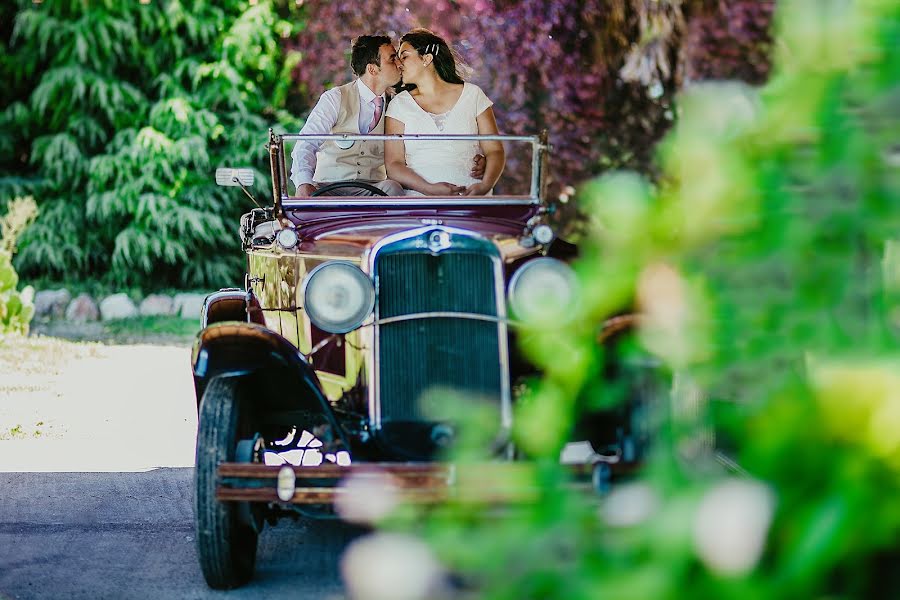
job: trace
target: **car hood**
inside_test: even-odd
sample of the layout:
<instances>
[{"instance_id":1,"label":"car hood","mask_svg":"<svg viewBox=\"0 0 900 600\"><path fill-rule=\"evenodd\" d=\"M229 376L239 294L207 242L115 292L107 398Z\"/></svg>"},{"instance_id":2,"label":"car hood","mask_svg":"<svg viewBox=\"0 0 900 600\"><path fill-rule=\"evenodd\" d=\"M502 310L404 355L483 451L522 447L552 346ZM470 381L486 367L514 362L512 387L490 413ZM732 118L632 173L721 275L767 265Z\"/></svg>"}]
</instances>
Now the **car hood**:
<instances>
[{"instance_id":1,"label":"car hood","mask_svg":"<svg viewBox=\"0 0 900 600\"><path fill-rule=\"evenodd\" d=\"M533 248L522 247L518 242L525 230L527 221L538 213L539 206L522 207L500 207L504 210L491 209L447 211L423 210L398 212L389 210L381 211L368 210L364 212L322 213L303 211L288 211L287 216L297 227L300 242L299 251L304 252L317 251L337 256L361 255L384 238L404 232L430 226L443 226L469 231L494 242L508 262L521 256L535 252Z\"/></svg>"}]
</instances>

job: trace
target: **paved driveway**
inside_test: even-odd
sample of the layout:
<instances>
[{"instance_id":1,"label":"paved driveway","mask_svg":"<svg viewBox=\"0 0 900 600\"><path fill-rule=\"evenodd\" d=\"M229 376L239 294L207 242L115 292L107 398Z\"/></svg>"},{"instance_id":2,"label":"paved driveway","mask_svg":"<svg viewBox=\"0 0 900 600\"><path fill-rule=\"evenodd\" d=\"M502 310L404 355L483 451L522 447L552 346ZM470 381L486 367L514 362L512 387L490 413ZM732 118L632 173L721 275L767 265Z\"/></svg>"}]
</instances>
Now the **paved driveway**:
<instances>
[{"instance_id":1,"label":"paved driveway","mask_svg":"<svg viewBox=\"0 0 900 600\"><path fill-rule=\"evenodd\" d=\"M157 346L90 346L61 343L52 349L42 348L35 357L25 345L20 355L7 347L0 372L0 506L0 598L216 598L226 594L208 590L200 573L195 552L192 510L192 470L196 421L188 348ZM359 533L337 522L282 523L265 531L260 540L257 576L248 587L227 594L229 598L305 597L324 598L343 597L336 564L345 545Z\"/></svg>"}]
</instances>

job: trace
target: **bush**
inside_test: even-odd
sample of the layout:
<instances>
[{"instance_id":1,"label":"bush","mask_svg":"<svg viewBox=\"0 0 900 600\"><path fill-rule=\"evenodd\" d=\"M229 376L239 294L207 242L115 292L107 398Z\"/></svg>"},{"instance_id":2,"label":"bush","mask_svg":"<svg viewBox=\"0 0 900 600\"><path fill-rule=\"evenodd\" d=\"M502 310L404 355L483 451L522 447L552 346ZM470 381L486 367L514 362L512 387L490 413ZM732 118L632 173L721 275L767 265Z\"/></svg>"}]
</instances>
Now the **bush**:
<instances>
[{"instance_id":1,"label":"bush","mask_svg":"<svg viewBox=\"0 0 900 600\"><path fill-rule=\"evenodd\" d=\"M779 4L777 57L771 81L760 90L732 83L692 86L678 100L681 119L659 149L662 178L656 186L635 173L615 173L584 188L590 224L577 268L583 289L582 305L567 326L533 330L527 350L546 372L533 394L517 408L517 440L542 457L515 477L534 493L533 502L504 514L484 504L453 503L428 513L424 526L415 510L399 514L391 524L411 528L430 540L435 554L475 586L479 598L715 598L874 598L900 595L900 579L888 573L900 554L900 436L898 245L900 188L896 141L900 132L900 6L888 2L822 3L815 0L785 0ZM695 429L672 418L669 405L661 408L654 449L639 477L616 488L598 504L568 490L569 478L556 463L577 411L577 396L606 390L602 351L596 347L596 332L605 318L629 307L634 298L644 314L639 342L673 370L727 401L727 411L705 416L730 436L741 471L735 473L699 460L680 442ZM504 481L496 477L460 492L475 495Z\"/></svg>"},{"instance_id":2,"label":"bush","mask_svg":"<svg viewBox=\"0 0 900 600\"><path fill-rule=\"evenodd\" d=\"M16 249L16 243L20 234L37 215L37 207L32 197L16 199L9 203L7 213L0 220L0 339L7 334L27 334L29 325L34 313L33 299L34 291L31 286L26 286L22 291L17 291L18 276L12 264L12 256Z\"/></svg>"},{"instance_id":3,"label":"bush","mask_svg":"<svg viewBox=\"0 0 900 600\"><path fill-rule=\"evenodd\" d=\"M250 7L245 1L209 2L203 0L156 2L144 6L136 2L49 2L38 5L20 0L11 31L6 31L0 65L13 82L14 94L0 116L0 199L27 191L35 196L42 211L35 226L23 235L15 265L27 276L102 278L112 285L178 286L196 288L225 285L239 281L241 261L235 223L247 207L241 195L215 186L212 172L219 166L249 166L258 170L257 196L267 195L263 146L268 127L296 129L298 122L284 110L287 94L286 60L279 45L280 34L289 34L294 25L279 18L269 1Z\"/></svg>"}]
</instances>

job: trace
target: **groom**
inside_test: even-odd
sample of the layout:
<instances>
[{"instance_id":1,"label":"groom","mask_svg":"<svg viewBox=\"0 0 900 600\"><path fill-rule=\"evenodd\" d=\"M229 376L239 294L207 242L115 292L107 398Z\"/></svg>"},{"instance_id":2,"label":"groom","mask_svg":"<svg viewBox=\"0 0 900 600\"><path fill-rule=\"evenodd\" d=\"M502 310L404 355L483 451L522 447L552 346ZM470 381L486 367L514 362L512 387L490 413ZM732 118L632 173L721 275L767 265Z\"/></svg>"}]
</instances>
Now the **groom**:
<instances>
[{"instance_id":1,"label":"groom","mask_svg":"<svg viewBox=\"0 0 900 600\"><path fill-rule=\"evenodd\" d=\"M353 42L351 53L351 66L357 77L354 81L325 91L308 117L300 134L330 134L334 133L363 134L384 134L385 90L400 81L400 72L396 63L396 51L390 38L386 36L362 35ZM382 141L357 141L346 147L351 142L339 143L328 141L298 141L292 152L291 179L297 189L296 196L309 197L321 184L357 180L372 184L391 196L403 196L403 188L398 183L386 179ZM369 195L364 189L346 188L345 193Z\"/></svg>"},{"instance_id":2,"label":"groom","mask_svg":"<svg viewBox=\"0 0 900 600\"><path fill-rule=\"evenodd\" d=\"M351 67L357 78L353 81L324 92L308 117L300 133L313 135L334 134L383 134L387 88L399 83L402 74L398 68L396 50L390 37L381 35L361 35L353 41L351 52ZM340 181L361 181L375 186L390 196L404 196L404 189L400 184L385 177L383 140L346 142L301 140L293 147L290 179L296 187L296 196L308 197L322 185ZM337 194L372 195L370 191L360 188L344 188L333 193ZM483 175L484 161L477 156L472 175L478 178Z\"/></svg>"}]
</instances>

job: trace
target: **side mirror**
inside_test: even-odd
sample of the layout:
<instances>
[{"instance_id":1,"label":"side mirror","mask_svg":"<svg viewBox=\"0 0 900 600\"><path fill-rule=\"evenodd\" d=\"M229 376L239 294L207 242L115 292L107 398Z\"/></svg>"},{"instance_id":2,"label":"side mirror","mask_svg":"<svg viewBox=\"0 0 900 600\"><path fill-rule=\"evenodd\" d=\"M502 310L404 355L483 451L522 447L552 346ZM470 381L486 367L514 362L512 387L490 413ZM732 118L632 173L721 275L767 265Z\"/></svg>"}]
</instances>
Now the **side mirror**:
<instances>
[{"instance_id":1,"label":"side mirror","mask_svg":"<svg viewBox=\"0 0 900 600\"><path fill-rule=\"evenodd\" d=\"M248 168L226 168L216 168L215 176L216 184L220 186L238 186L245 187L253 185L254 181L254 173L252 169Z\"/></svg>"}]
</instances>

